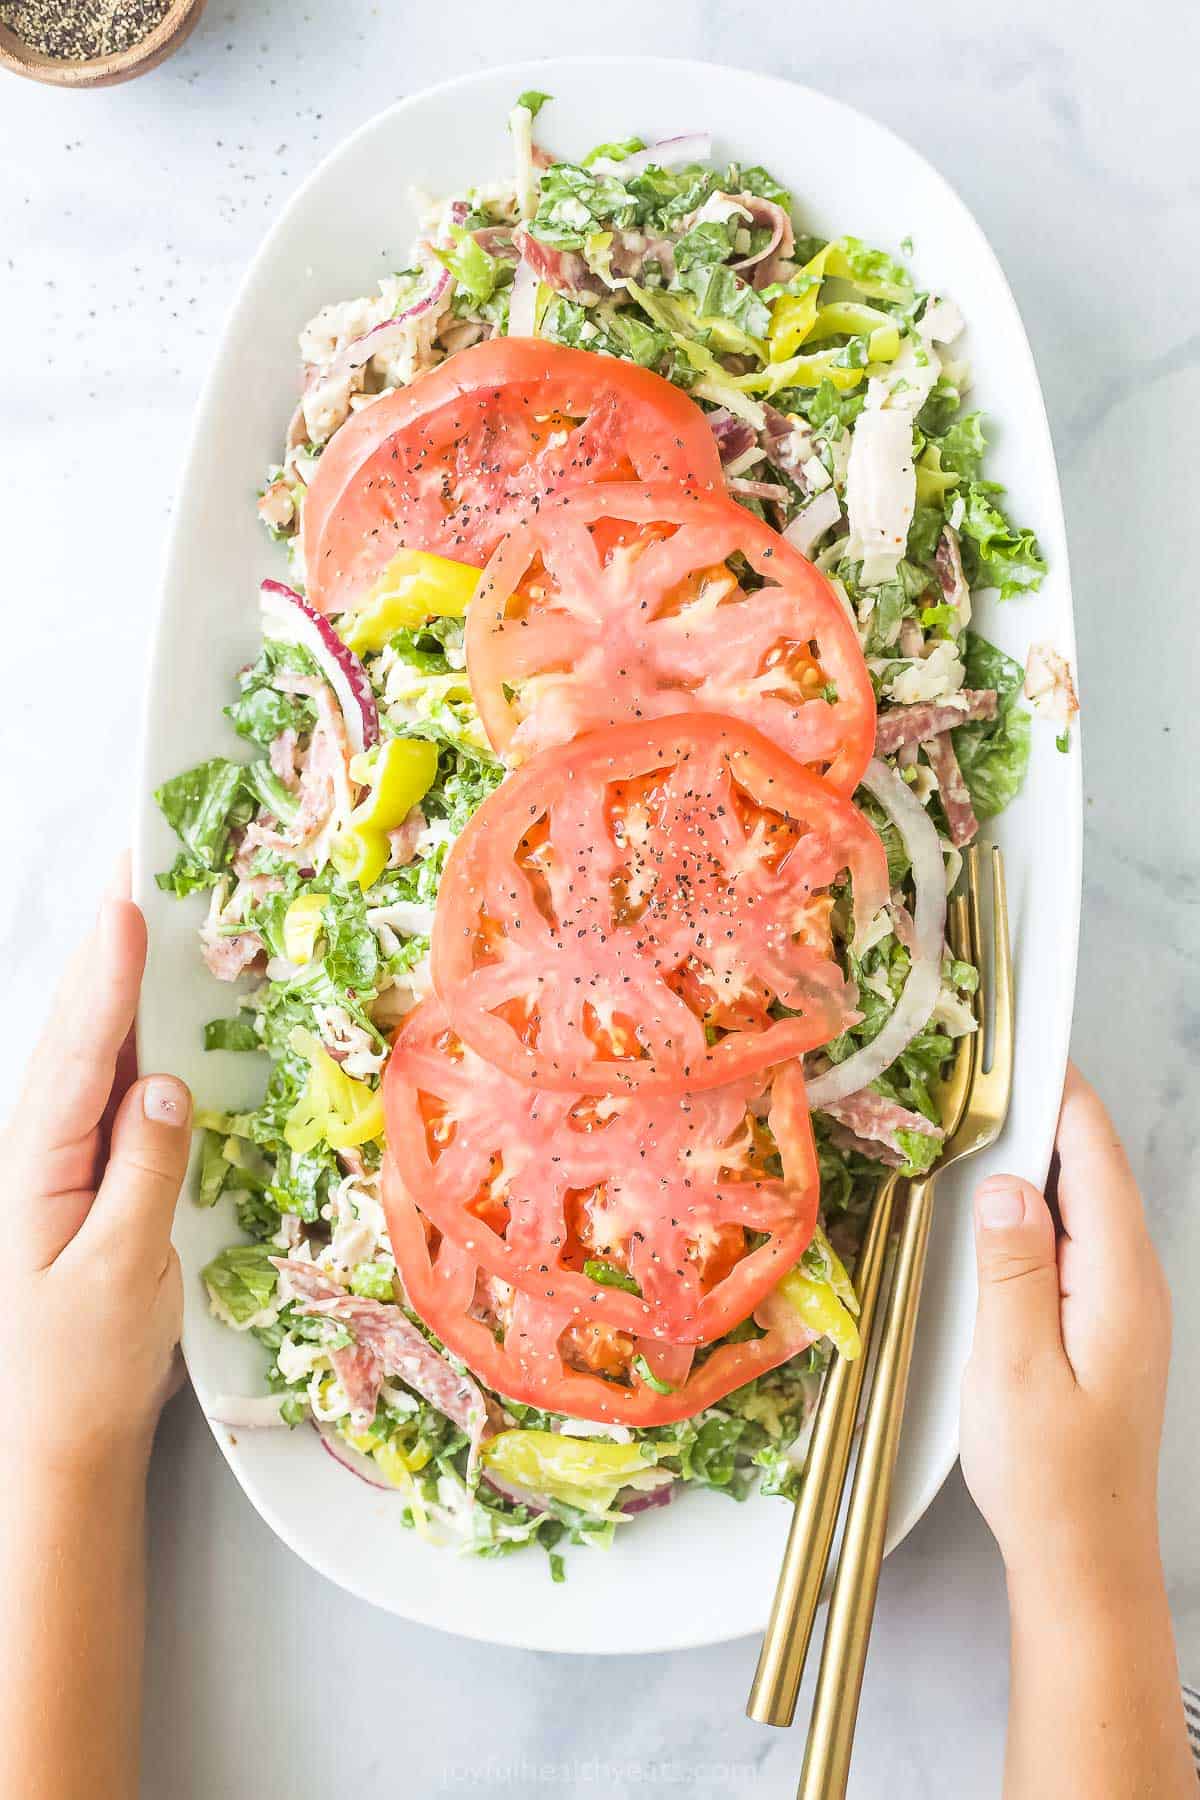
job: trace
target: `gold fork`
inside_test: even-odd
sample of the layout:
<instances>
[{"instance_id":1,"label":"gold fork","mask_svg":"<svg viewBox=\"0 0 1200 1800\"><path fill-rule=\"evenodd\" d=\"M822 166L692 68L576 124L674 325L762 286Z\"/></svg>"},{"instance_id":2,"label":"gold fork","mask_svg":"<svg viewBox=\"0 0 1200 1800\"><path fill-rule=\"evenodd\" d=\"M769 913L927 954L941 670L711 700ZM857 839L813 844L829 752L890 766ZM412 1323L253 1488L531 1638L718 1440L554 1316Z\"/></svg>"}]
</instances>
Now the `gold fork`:
<instances>
[{"instance_id":1,"label":"gold fork","mask_svg":"<svg viewBox=\"0 0 1200 1800\"><path fill-rule=\"evenodd\" d=\"M856 1279L859 1307L860 1356L851 1361L839 1355L828 1372L819 1401L801 1490L796 1502L775 1596L746 1710L749 1717L761 1723L788 1727L792 1722L842 1502L890 1233L899 1176L892 1170L879 1189L859 1255ZM948 1135L961 1119L973 1066L974 1033L960 1037L953 1066L938 1095L942 1123ZM967 901L959 896L950 905L949 935L954 954L968 960L971 950Z\"/></svg>"},{"instance_id":2,"label":"gold fork","mask_svg":"<svg viewBox=\"0 0 1200 1800\"><path fill-rule=\"evenodd\" d=\"M982 974L974 1005L978 1027L965 1108L936 1165L924 1179L911 1182L891 1292L882 1316L879 1348L831 1598L798 1800L841 1800L845 1794L881 1564L932 1212L933 1189L937 1173L996 1141L1007 1115L1012 1085L1014 1013L1013 981L1002 858L998 848L992 848L992 1000L986 1001L979 910L979 853L974 847L966 855L968 935L974 961ZM984 1066L989 1026L992 1057Z\"/></svg>"}]
</instances>

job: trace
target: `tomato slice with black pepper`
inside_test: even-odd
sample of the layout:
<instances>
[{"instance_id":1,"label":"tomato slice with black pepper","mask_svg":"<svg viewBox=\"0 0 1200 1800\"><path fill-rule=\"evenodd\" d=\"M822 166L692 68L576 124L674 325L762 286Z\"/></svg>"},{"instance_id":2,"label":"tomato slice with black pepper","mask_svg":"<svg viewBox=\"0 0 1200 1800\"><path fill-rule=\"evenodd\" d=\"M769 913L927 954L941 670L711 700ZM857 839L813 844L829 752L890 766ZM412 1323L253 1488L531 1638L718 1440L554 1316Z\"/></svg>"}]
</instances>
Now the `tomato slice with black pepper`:
<instances>
[{"instance_id":1,"label":"tomato slice with black pepper","mask_svg":"<svg viewBox=\"0 0 1200 1800\"><path fill-rule=\"evenodd\" d=\"M772 1294L764 1301L745 1339L700 1350L623 1330L582 1314L572 1298L531 1294L493 1276L480 1265L476 1250L440 1234L414 1200L391 1157L384 1163L382 1192L392 1246L408 1302L450 1351L500 1396L572 1417L636 1427L663 1425L693 1416L747 1382L795 1356L816 1340L797 1313Z\"/></svg>"},{"instance_id":2,"label":"tomato slice with black pepper","mask_svg":"<svg viewBox=\"0 0 1200 1800\"><path fill-rule=\"evenodd\" d=\"M301 525L308 600L321 612L336 613L356 604L397 551L408 547L483 566L504 532L522 524L551 499L581 485L612 480L664 481L716 491L724 487L719 455L704 413L687 395L648 370L615 359L530 339L498 339L458 352L430 374L356 412L337 432L321 456L304 502Z\"/></svg>"},{"instance_id":3,"label":"tomato slice with black pepper","mask_svg":"<svg viewBox=\"0 0 1200 1800\"><path fill-rule=\"evenodd\" d=\"M873 754L876 710L872 685L852 619L827 579L780 535L730 499L691 496L676 485L639 486L611 483L583 489L514 528L496 550L470 608L466 654L473 693L492 745L512 762L598 728L697 711L742 718L842 792L852 793Z\"/></svg>"},{"instance_id":4,"label":"tomato slice with black pepper","mask_svg":"<svg viewBox=\"0 0 1200 1800\"><path fill-rule=\"evenodd\" d=\"M433 997L409 1014L395 1040L384 1080L388 1143L402 1184L440 1234L474 1256L481 1270L546 1303L571 1303L576 1325L687 1344L709 1343L741 1322L799 1259L811 1239L817 1217L819 1178L802 1078L794 1063L770 1082L766 1072L699 1093L588 1096L542 1091L514 1081L463 1044Z\"/></svg>"},{"instance_id":5,"label":"tomato slice with black pepper","mask_svg":"<svg viewBox=\"0 0 1200 1800\"><path fill-rule=\"evenodd\" d=\"M440 886L432 943L432 982L462 1042L517 1081L553 1090L616 1094L632 1087L678 1092L722 1085L825 1044L856 1020L854 997L833 954L834 890L848 872L852 881L854 930L861 933L888 898L887 860L877 832L852 804L740 720L700 713L598 732L530 759L489 797L453 847Z\"/></svg>"}]
</instances>

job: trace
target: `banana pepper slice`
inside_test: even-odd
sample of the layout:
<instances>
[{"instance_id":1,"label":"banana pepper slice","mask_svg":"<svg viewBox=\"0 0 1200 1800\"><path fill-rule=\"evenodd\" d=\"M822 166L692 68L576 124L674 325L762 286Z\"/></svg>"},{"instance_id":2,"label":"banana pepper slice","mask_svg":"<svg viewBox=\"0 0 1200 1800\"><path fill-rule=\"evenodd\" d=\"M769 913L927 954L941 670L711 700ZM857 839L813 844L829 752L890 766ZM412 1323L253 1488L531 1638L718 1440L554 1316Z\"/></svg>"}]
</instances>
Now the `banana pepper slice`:
<instances>
[{"instance_id":1,"label":"banana pepper slice","mask_svg":"<svg viewBox=\"0 0 1200 1800\"><path fill-rule=\"evenodd\" d=\"M305 1154L323 1141L335 1149L351 1148L383 1137L384 1115L382 1092L348 1075L313 1034L297 1026L290 1035L290 1047L309 1063L309 1077L284 1125L284 1139L296 1154Z\"/></svg>"},{"instance_id":2,"label":"banana pepper slice","mask_svg":"<svg viewBox=\"0 0 1200 1800\"><path fill-rule=\"evenodd\" d=\"M803 1263L783 1278L777 1292L795 1309L807 1327L820 1336L828 1337L847 1360L854 1360L861 1352L861 1339L856 1322L858 1300L848 1274L822 1229L818 1227Z\"/></svg>"},{"instance_id":3,"label":"banana pepper slice","mask_svg":"<svg viewBox=\"0 0 1200 1800\"><path fill-rule=\"evenodd\" d=\"M604 1510L629 1478L645 1472L651 1464L637 1443L623 1445L589 1439L583 1440L550 1431L513 1429L498 1434L485 1442L480 1453L484 1465L518 1486L572 1503Z\"/></svg>"},{"instance_id":4,"label":"banana pepper slice","mask_svg":"<svg viewBox=\"0 0 1200 1800\"><path fill-rule=\"evenodd\" d=\"M425 739L392 738L377 749L352 757L349 767L352 780L369 785L366 798L353 810L348 823L331 844L330 855L336 869L347 880L356 880L364 892L379 878L387 864L389 851L387 832L398 828L432 785L437 773L438 753L436 745Z\"/></svg>"},{"instance_id":5,"label":"banana pepper slice","mask_svg":"<svg viewBox=\"0 0 1200 1800\"><path fill-rule=\"evenodd\" d=\"M328 894L309 892L298 896L289 906L283 918L282 935L284 954L293 964L304 965L312 960L322 923L323 910L328 900Z\"/></svg>"},{"instance_id":6,"label":"banana pepper slice","mask_svg":"<svg viewBox=\"0 0 1200 1800\"><path fill-rule=\"evenodd\" d=\"M482 572L479 568L423 551L403 549L393 558L371 588L362 607L348 615L340 629L344 643L359 656L382 650L392 635L401 628L415 629L431 616L464 617Z\"/></svg>"}]
</instances>

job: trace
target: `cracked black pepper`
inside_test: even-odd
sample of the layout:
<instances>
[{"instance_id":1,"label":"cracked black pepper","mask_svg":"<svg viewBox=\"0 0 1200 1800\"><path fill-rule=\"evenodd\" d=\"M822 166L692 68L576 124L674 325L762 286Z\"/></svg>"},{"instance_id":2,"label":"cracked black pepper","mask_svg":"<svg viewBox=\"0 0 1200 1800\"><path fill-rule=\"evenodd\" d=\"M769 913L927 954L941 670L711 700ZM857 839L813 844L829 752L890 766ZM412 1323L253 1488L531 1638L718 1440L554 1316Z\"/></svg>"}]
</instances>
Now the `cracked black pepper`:
<instances>
[{"instance_id":1,"label":"cracked black pepper","mask_svg":"<svg viewBox=\"0 0 1200 1800\"><path fill-rule=\"evenodd\" d=\"M130 49L150 34L162 21L170 9L171 0L0 0L0 24L6 25L33 51L57 61L85 61Z\"/></svg>"}]
</instances>

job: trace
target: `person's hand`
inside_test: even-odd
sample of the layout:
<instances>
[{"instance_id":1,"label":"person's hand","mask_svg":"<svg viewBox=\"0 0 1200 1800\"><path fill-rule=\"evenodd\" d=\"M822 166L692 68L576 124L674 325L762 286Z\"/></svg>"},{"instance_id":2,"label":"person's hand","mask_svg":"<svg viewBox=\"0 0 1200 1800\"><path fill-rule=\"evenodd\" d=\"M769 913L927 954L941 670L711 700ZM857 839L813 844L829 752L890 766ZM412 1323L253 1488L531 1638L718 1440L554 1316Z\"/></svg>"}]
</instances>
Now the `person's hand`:
<instances>
[{"instance_id":1,"label":"person's hand","mask_svg":"<svg viewBox=\"0 0 1200 1800\"><path fill-rule=\"evenodd\" d=\"M182 1292L179 1265L170 1240L171 1219L188 1160L191 1101L186 1085L170 1075L134 1079L132 1032L146 952L146 923L122 883L102 904L95 929L72 960L0 1148L0 1176L7 1227L6 1294L0 1313L0 1363L11 1424L41 1466L89 1468L115 1453L147 1454L161 1404L169 1389L181 1318Z\"/></svg>"},{"instance_id":2,"label":"person's hand","mask_svg":"<svg viewBox=\"0 0 1200 1800\"><path fill-rule=\"evenodd\" d=\"M975 1203L979 1298L976 1334L963 1388L961 1454L966 1483L998 1541L1010 1576L1028 1570L1043 1575L1124 1555L1157 1557L1156 1484L1170 1342L1170 1299L1164 1275L1149 1236L1138 1189L1110 1117L1095 1093L1073 1067L1068 1074L1057 1139L1062 1236L1058 1241L1046 1202L1033 1186L1015 1177L994 1176L980 1186Z\"/></svg>"}]
</instances>

